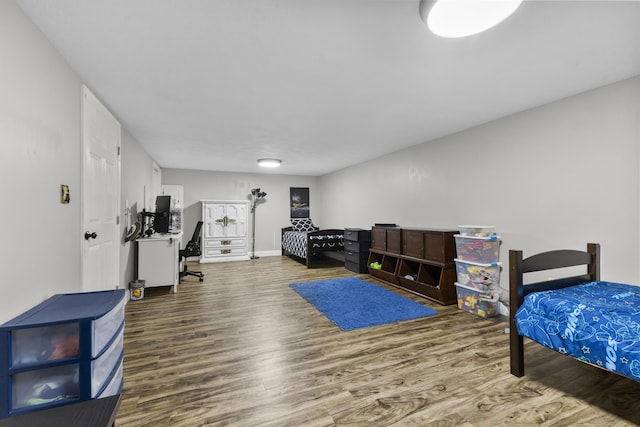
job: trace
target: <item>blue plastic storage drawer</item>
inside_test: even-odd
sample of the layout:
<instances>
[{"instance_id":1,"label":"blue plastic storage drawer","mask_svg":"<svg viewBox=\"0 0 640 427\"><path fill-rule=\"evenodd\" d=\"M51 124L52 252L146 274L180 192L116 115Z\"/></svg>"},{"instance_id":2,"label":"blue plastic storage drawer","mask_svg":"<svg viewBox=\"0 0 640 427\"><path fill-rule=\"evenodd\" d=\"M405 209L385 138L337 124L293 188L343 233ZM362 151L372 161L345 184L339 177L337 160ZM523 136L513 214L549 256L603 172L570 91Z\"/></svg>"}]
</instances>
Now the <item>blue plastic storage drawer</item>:
<instances>
[{"instance_id":1,"label":"blue plastic storage drawer","mask_svg":"<svg viewBox=\"0 0 640 427\"><path fill-rule=\"evenodd\" d=\"M113 391L122 380L113 378L121 370L123 354L124 310L127 292L119 290L56 295L0 326L0 407L0 419L39 409L96 398L107 389Z\"/></svg>"}]
</instances>

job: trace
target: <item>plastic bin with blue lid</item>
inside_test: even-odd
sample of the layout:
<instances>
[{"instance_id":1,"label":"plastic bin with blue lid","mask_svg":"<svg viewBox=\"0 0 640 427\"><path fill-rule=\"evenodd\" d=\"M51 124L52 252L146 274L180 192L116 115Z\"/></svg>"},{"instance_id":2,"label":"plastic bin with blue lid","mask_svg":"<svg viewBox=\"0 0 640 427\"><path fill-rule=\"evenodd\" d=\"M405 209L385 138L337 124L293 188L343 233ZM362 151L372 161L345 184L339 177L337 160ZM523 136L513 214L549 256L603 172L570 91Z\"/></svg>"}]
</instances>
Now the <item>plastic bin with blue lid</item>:
<instances>
[{"instance_id":1,"label":"plastic bin with blue lid","mask_svg":"<svg viewBox=\"0 0 640 427\"><path fill-rule=\"evenodd\" d=\"M465 261L469 261L486 264L495 263L499 261L500 242L500 236L495 235L489 236L469 236L457 234L454 236L456 244L457 259Z\"/></svg>"},{"instance_id":2,"label":"plastic bin with blue lid","mask_svg":"<svg viewBox=\"0 0 640 427\"><path fill-rule=\"evenodd\" d=\"M455 284L456 288L458 308L484 318L488 318L498 316L500 312L499 308L500 304L496 295L489 292L482 292L469 286L465 286L457 282Z\"/></svg>"},{"instance_id":3,"label":"plastic bin with blue lid","mask_svg":"<svg viewBox=\"0 0 640 427\"><path fill-rule=\"evenodd\" d=\"M499 284L501 267L501 262L487 263L481 263L470 261L466 261L456 258L454 260L456 264L457 282L464 285L474 288L481 291L487 291L491 288Z\"/></svg>"},{"instance_id":4,"label":"plastic bin with blue lid","mask_svg":"<svg viewBox=\"0 0 640 427\"><path fill-rule=\"evenodd\" d=\"M479 225L458 225L459 233L460 235L469 236L476 236L483 237L495 235L495 226Z\"/></svg>"}]
</instances>

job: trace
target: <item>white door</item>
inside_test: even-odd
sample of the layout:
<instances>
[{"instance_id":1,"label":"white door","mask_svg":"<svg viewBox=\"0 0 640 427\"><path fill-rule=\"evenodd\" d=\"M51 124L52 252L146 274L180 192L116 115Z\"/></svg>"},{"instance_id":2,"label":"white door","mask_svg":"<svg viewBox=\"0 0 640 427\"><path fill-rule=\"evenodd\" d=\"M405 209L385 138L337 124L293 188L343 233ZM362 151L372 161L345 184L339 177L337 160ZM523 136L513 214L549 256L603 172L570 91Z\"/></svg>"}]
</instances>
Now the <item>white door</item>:
<instances>
[{"instance_id":1,"label":"white door","mask_svg":"<svg viewBox=\"0 0 640 427\"><path fill-rule=\"evenodd\" d=\"M93 291L115 289L119 281L119 242L120 166L120 153L121 131L120 124L115 118L84 85L82 91L82 229L82 291Z\"/></svg>"},{"instance_id":2,"label":"white door","mask_svg":"<svg viewBox=\"0 0 640 427\"><path fill-rule=\"evenodd\" d=\"M184 187L181 185L161 185L161 195L167 195L171 196L171 209L177 208L181 208L183 203L184 191Z\"/></svg>"}]
</instances>

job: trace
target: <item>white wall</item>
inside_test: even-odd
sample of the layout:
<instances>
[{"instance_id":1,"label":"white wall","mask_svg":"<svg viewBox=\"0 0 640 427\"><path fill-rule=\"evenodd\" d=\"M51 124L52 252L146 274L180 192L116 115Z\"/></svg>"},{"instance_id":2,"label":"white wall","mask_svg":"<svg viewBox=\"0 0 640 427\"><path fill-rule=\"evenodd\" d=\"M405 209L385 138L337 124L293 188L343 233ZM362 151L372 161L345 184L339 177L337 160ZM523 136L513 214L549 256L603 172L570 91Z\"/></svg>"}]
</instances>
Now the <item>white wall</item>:
<instances>
[{"instance_id":1,"label":"white wall","mask_svg":"<svg viewBox=\"0 0 640 427\"><path fill-rule=\"evenodd\" d=\"M162 185L174 184L184 186L184 223L185 241L190 239L197 221L201 219L201 200L249 200L250 189L258 187L268 194L259 204L256 210L256 241L255 248L257 256L275 255L280 253L281 228L290 225L289 194L290 187L308 187L310 191L310 216L317 225L322 226L321 209L319 202L318 178L313 177L266 174L252 174L173 169L162 169ZM250 225L252 220L250 215L249 221ZM251 241L249 247L251 251Z\"/></svg>"},{"instance_id":2,"label":"white wall","mask_svg":"<svg viewBox=\"0 0 640 427\"><path fill-rule=\"evenodd\" d=\"M80 270L81 248L80 188L81 182L81 80L14 2L5 0L0 2L0 179L4 186L0 212L0 222L5 243L0 249L0 323L10 319L55 294L81 291L81 274ZM133 204L142 204L142 185L151 185L150 171L146 177L141 168L149 167L152 162L136 141L123 129L122 194ZM121 286L126 286L133 277L131 244L121 252ZM60 204L60 184L69 185L71 200L69 204Z\"/></svg>"},{"instance_id":3,"label":"white wall","mask_svg":"<svg viewBox=\"0 0 640 427\"><path fill-rule=\"evenodd\" d=\"M120 248L120 283L122 287L126 288L129 282L135 278L137 273L136 242L125 242L124 238L130 226L140 219L138 215L144 208L145 196L149 201L154 182L153 174L154 162L127 130L123 129L122 135L121 162L121 232L122 236ZM131 212L128 218L126 210L127 204Z\"/></svg>"},{"instance_id":4,"label":"white wall","mask_svg":"<svg viewBox=\"0 0 640 427\"><path fill-rule=\"evenodd\" d=\"M51 293L80 291L80 94L81 82L77 76L12 1L1 1L0 6L0 106L0 178L3 188L0 222L5 243L0 250L1 265L0 272L0 321L9 319L47 298ZM60 204L60 184L70 185L71 204Z\"/></svg>"},{"instance_id":5,"label":"white wall","mask_svg":"<svg viewBox=\"0 0 640 427\"><path fill-rule=\"evenodd\" d=\"M602 246L602 277L607 280L639 283L638 258L639 253L640 77L628 80L507 117L469 130L394 153L320 178L322 217L327 227L357 226L367 228L375 222L394 222L403 226L455 228L459 224L494 224L502 237L500 258L503 262L502 287L507 288L508 249L522 249L525 255L547 250L566 248L586 249L586 242L599 242Z\"/></svg>"}]
</instances>

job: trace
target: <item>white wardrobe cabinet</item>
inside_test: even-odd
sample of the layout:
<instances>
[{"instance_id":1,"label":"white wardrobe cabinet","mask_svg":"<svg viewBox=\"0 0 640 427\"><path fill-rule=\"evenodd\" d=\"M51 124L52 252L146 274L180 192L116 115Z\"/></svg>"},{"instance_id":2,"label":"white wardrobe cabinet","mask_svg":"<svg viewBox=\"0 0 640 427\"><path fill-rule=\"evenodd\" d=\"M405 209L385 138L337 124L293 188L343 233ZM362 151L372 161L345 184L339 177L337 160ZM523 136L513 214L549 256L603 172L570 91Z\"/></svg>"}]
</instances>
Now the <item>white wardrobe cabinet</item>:
<instances>
[{"instance_id":1,"label":"white wardrobe cabinet","mask_svg":"<svg viewBox=\"0 0 640 427\"><path fill-rule=\"evenodd\" d=\"M221 261L249 260L248 251L248 221L249 201L228 201L202 200L202 216L203 220L202 241L202 252L201 263Z\"/></svg>"}]
</instances>

